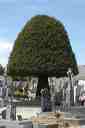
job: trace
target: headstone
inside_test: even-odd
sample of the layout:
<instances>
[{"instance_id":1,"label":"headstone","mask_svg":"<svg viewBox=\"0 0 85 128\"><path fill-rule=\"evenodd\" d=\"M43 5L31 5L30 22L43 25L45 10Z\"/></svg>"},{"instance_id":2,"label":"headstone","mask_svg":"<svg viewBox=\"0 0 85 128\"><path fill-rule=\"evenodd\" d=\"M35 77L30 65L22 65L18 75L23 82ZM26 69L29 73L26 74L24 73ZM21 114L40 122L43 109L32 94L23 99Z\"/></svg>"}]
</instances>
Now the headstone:
<instances>
[{"instance_id":1,"label":"headstone","mask_svg":"<svg viewBox=\"0 0 85 128\"><path fill-rule=\"evenodd\" d=\"M70 95L69 90L70 92L69 88L66 88L66 103L67 111L70 107Z\"/></svg>"},{"instance_id":2,"label":"headstone","mask_svg":"<svg viewBox=\"0 0 85 128\"><path fill-rule=\"evenodd\" d=\"M56 100L55 95L52 95L51 98L52 110L53 111L55 112L56 110Z\"/></svg>"},{"instance_id":3,"label":"headstone","mask_svg":"<svg viewBox=\"0 0 85 128\"><path fill-rule=\"evenodd\" d=\"M0 98L0 106L1 108L4 107L4 99L2 98Z\"/></svg>"},{"instance_id":4,"label":"headstone","mask_svg":"<svg viewBox=\"0 0 85 128\"><path fill-rule=\"evenodd\" d=\"M15 104L14 104L10 102L9 102L7 106L6 115L6 119L8 120L12 119L10 120L16 120L16 108Z\"/></svg>"},{"instance_id":5,"label":"headstone","mask_svg":"<svg viewBox=\"0 0 85 128\"><path fill-rule=\"evenodd\" d=\"M2 97L2 87L0 87L0 97Z\"/></svg>"},{"instance_id":6,"label":"headstone","mask_svg":"<svg viewBox=\"0 0 85 128\"><path fill-rule=\"evenodd\" d=\"M3 110L2 113L2 119L6 119L6 110Z\"/></svg>"},{"instance_id":7,"label":"headstone","mask_svg":"<svg viewBox=\"0 0 85 128\"><path fill-rule=\"evenodd\" d=\"M16 105L13 103L11 107L11 118L12 120L16 120Z\"/></svg>"},{"instance_id":8,"label":"headstone","mask_svg":"<svg viewBox=\"0 0 85 128\"><path fill-rule=\"evenodd\" d=\"M6 115L6 119L9 120L10 120L11 112L11 105L9 103L7 106Z\"/></svg>"},{"instance_id":9,"label":"headstone","mask_svg":"<svg viewBox=\"0 0 85 128\"><path fill-rule=\"evenodd\" d=\"M68 104L69 106L73 106L74 104L74 94L73 83L73 79L72 75L73 75L71 68L69 68L67 73L68 77L68 88L67 86L69 94L70 95L68 95L70 99L68 100ZM67 98L68 98L68 97L67 96Z\"/></svg>"},{"instance_id":10,"label":"headstone","mask_svg":"<svg viewBox=\"0 0 85 128\"><path fill-rule=\"evenodd\" d=\"M41 92L41 106L42 112L47 112L52 110L51 103L51 97L49 92L48 89L44 88L46 89L42 89Z\"/></svg>"}]
</instances>

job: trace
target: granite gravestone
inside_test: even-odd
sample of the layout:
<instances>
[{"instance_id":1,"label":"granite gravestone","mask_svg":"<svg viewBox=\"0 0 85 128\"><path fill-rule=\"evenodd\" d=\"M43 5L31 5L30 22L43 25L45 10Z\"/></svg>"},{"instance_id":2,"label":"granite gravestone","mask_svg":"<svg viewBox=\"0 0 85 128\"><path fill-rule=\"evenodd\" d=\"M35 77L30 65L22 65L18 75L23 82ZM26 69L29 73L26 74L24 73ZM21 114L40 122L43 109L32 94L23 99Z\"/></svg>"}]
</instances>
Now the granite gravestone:
<instances>
[{"instance_id":1,"label":"granite gravestone","mask_svg":"<svg viewBox=\"0 0 85 128\"><path fill-rule=\"evenodd\" d=\"M51 101L51 97L49 92L47 88L45 88L41 90L41 106L42 112L47 112L52 111Z\"/></svg>"}]
</instances>

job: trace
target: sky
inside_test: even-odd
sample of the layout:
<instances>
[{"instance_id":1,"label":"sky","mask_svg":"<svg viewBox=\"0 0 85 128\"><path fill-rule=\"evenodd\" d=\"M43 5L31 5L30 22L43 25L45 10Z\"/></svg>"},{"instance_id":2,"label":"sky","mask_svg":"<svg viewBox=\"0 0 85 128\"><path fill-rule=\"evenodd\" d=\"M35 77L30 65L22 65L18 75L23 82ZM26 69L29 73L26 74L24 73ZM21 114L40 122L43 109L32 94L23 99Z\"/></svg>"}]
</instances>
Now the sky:
<instances>
[{"instance_id":1,"label":"sky","mask_svg":"<svg viewBox=\"0 0 85 128\"><path fill-rule=\"evenodd\" d=\"M39 14L44 14L55 17L57 19L61 21L64 25L68 33L72 48L75 54L77 61L78 65L85 65L85 43L84 45L85 39L85 0L0 0L0 65L1 63L4 67L8 62L8 59L12 50L14 43L15 40L18 34L21 30L27 21L32 17Z\"/></svg>"}]
</instances>

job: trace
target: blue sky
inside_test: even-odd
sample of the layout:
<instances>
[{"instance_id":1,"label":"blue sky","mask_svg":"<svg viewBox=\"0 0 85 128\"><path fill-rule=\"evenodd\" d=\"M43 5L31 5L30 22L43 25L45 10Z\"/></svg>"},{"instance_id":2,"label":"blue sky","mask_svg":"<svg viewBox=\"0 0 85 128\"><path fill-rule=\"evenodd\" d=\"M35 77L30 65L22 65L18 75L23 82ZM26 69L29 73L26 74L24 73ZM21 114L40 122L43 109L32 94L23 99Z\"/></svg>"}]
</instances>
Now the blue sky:
<instances>
[{"instance_id":1,"label":"blue sky","mask_svg":"<svg viewBox=\"0 0 85 128\"><path fill-rule=\"evenodd\" d=\"M18 33L19 33L26 22L33 16L39 14L46 14L50 16L52 16L60 20L64 25L68 33L73 50L75 53L78 65L79 64L85 65L85 60L84 56L85 52L85 14L85 0L46 0L0 0L0 63L4 65L5 66L8 62L8 58L12 49L13 45Z\"/></svg>"}]
</instances>

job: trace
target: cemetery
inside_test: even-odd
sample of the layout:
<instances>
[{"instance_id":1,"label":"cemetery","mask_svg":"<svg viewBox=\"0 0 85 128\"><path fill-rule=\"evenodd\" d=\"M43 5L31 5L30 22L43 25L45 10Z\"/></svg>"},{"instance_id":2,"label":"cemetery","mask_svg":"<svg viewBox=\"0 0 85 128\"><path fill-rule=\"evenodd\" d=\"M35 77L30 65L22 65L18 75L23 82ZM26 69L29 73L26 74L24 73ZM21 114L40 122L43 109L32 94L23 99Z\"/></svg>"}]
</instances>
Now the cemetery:
<instances>
[{"instance_id":1,"label":"cemetery","mask_svg":"<svg viewBox=\"0 0 85 128\"><path fill-rule=\"evenodd\" d=\"M80 128L82 123L83 125L85 121L84 102L84 95L82 95L82 88L79 84L79 81L75 77L79 73L75 55L71 47L69 38L63 24L58 20L52 17L45 15L37 15L30 19L19 34L15 41L13 49L10 55L8 63L7 68L4 74L0 79L0 128L57 128Z\"/></svg>"}]
</instances>

